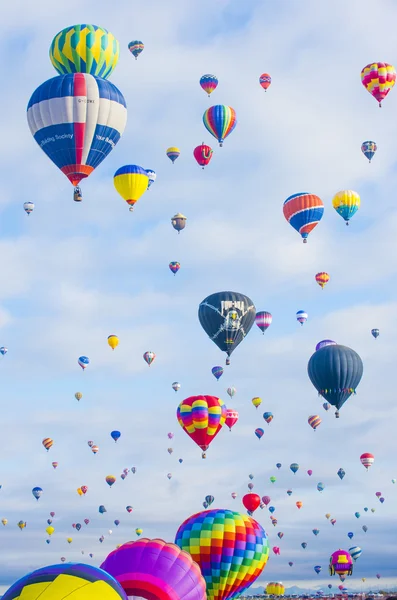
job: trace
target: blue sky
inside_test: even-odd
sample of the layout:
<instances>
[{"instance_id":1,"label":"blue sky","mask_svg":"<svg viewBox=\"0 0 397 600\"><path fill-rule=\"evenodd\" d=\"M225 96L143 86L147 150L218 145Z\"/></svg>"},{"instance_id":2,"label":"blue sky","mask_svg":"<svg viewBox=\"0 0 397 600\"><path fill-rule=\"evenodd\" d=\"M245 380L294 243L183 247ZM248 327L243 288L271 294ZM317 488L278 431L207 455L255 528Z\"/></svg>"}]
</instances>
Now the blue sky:
<instances>
[{"instance_id":1,"label":"blue sky","mask_svg":"<svg viewBox=\"0 0 397 600\"><path fill-rule=\"evenodd\" d=\"M0 530L0 585L5 588L26 571L61 559L82 560L91 552L97 566L114 546L135 537L135 527L143 527L144 535L172 541L180 522L199 509L206 494L214 494L216 506L239 510L252 472L255 493L270 495L280 524L273 529L266 510L255 515L268 532L271 546L280 545L281 556L272 555L258 585L274 580L300 584L327 585L327 561L332 550L349 547L348 530L363 551L349 585L358 589L364 576L370 586L380 572L384 586L395 581L396 476L395 401L393 378L396 359L396 235L397 231L395 155L397 92L392 90L381 110L360 83L360 70L371 61L397 62L397 44L386 28L373 36L374 4L368 0L319 4L316 0L267 2L120 0L116 9L88 0L56 5L46 0L34 5L17 0L2 10L0 66L5 84L0 97L2 190L0 203L0 342L10 349L0 363L3 396L0 477L0 516L10 523ZM125 95L128 108L127 129L115 150L83 185L84 203L73 203L71 185L34 143L26 122L26 105L34 89L55 74L47 54L52 38L63 26L88 21L108 28L121 42L121 59L110 79ZM255 327L232 356L232 364L218 383L211 375L211 366L225 362L222 353L208 340L197 319L198 304L206 295L226 288L247 294L259 309L273 313L273 324L263 337ZM332 338L357 350L364 361L364 375L357 395L344 406L339 421L324 411L307 376L307 363L318 340ZM241 415L232 434L225 430L216 438L206 461L175 420L176 407L183 398L201 393L218 395ZM305 246L283 218L282 205L286 197L303 189L319 195L325 203L325 216ZM113 173L128 162L156 170L157 180L131 213L113 188ZM202 114L210 104L230 104L237 111L238 125L221 150L202 125ZM348 229L332 207L331 198L341 188L360 192L362 206ZM193 160L192 149L203 141L214 147L213 161L203 172ZM220 84L209 101L197 82L203 73L216 73ZM253 434L267 409L276 415L260 443ZM360 152L362 141L375 139L379 151L370 166ZM104 478L134 465L138 470L109 489ZM382 0L382 23L395 23L397 9L392 1ZM146 49L136 62L126 49L130 39L142 39ZM169 221L178 210L188 217L186 229L178 236ZM368 474L358 460L362 452L372 452L377 460ZM50 510L56 513L52 543L46 544L45 526ZM265 95L257 80L263 71L272 74L273 84ZM322 292L313 276L324 269L332 278ZM320 414L324 422L315 434L306 423L311 414ZM182 150L174 166L164 153L173 144ZM309 312L309 321L301 328L294 318L299 308ZM141 358L147 349L158 356L150 370ZM113 353L105 341L114 332L121 343ZM76 363L82 353L92 362L84 374ZM167 267L171 260L180 260L181 270L174 278ZM28 198L37 205L29 218L21 207ZM77 533L70 524L90 518L90 525ZM48 455L40 442L47 435L55 440ZM30 493L35 485L45 490L38 504ZM173 455L167 454L169 430L175 432ZM92 438L101 450L95 457L86 444ZM116 445L108 433L119 428L123 436ZM250 405L253 395L264 401L258 412ZM295 477L287 468L292 461L302 465ZM230 402L225 389L235 385L238 393ZM335 474L341 465L348 473L342 483ZM88 485L87 497L78 497L76 487ZM333 528L324 516L328 511L338 520ZM373 326L382 331L378 341L370 336ZM381 490L386 500L382 507L374 495ZM22 533L16 525L21 518L29 524ZM182 388L176 395L170 385L180 380ZM321 495L315 488L319 480L327 486ZM323 565L322 575L314 576L315 564ZM105 504L108 513L99 516L98 505ZM84 393L79 403L73 398L76 391Z\"/></svg>"}]
</instances>

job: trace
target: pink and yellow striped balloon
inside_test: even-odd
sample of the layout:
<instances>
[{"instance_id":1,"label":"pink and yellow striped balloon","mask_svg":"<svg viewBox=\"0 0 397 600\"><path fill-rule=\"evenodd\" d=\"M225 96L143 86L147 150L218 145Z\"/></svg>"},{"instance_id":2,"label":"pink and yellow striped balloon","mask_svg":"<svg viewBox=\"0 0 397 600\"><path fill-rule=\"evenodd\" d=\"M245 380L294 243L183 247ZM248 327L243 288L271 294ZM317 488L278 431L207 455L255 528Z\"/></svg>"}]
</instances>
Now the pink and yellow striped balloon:
<instances>
[{"instance_id":1,"label":"pink and yellow striped balloon","mask_svg":"<svg viewBox=\"0 0 397 600\"><path fill-rule=\"evenodd\" d=\"M213 396L202 395L190 397L182 401L177 410L177 418L179 423L183 429L196 444L205 452L208 448L210 444L222 428L225 422L227 414L227 409L222 400Z\"/></svg>"}]
</instances>

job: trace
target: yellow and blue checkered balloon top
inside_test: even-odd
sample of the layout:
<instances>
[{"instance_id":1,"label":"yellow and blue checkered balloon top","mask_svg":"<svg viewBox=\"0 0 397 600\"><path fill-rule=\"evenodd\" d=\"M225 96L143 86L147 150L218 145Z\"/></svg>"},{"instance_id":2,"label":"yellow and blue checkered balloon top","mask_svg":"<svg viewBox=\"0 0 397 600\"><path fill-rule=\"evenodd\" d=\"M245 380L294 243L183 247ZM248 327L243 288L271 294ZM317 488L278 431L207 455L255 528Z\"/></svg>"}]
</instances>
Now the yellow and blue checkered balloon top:
<instances>
[{"instance_id":1,"label":"yellow and blue checkered balloon top","mask_svg":"<svg viewBox=\"0 0 397 600\"><path fill-rule=\"evenodd\" d=\"M50 47L49 53L51 62L59 74L76 73L81 72L104 78L108 78L114 69L119 59L119 43L111 33L104 29L95 25L85 24L80 24L65 28L55 36Z\"/></svg>"}]
</instances>

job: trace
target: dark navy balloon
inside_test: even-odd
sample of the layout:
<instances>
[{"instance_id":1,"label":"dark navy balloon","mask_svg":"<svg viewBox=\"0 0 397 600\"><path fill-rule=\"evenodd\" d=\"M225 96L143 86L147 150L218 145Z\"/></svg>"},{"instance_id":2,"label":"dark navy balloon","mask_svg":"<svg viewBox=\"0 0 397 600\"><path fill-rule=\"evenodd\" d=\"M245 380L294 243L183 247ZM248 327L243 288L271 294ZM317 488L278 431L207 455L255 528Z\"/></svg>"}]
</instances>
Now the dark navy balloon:
<instances>
[{"instance_id":1,"label":"dark navy balloon","mask_svg":"<svg viewBox=\"0 0 397 600\"><path fill-rule=\"evenodd\" d=\"M254 304L248 297L243 294L227 291L213 294L204 299L199 306L198 316L201 325L210 338L222 351L226 352L229 357L237 346L241 343L250 330L255 321L256 310Z\"/></svg>"},{"instance_id":2,"label":"dark navy balloon","mask_svg":"<svg viewBox=\"0 0 397 600\"><path fill-rule=\"evenodd\" d=\"M308 374L312 383L319 393L326 401L337 408L336 416L339 417L339 410L350 396L354 393L361 380L363 372L363 364L359 355L353 350L345 346L336 344L334 345L328 345L315 352L311 357L308 364Z\"/></svg>"}]
</instances>

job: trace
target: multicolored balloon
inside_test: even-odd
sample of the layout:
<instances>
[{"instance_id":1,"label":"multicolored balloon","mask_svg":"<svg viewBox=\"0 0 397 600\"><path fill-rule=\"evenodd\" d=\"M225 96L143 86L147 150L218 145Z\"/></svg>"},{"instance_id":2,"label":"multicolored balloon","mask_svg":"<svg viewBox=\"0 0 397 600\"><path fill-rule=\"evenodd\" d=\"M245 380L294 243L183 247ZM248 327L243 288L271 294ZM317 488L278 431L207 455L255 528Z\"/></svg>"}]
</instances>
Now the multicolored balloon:
<instances>
[{"instance_id":1,"label":"multicolored balloon","mask_svg":"<svg viewBox=\"0 0 397 600\"><path fill-rule=\"evenodd\" d=\"M30 98L27 109L27 118L30 131L39 146L70 181L75 188L82 179L89 176L97 166L101 163L117 144L126 126L127 112L125 100L118 88L108 81L86 73L71 73L50 79L39 86ZM70 115L70 106L74 106L72 119Z\"/></svg>"},{"instance_id":2,"label":"multicolored balloon","mask_svg":"<svg viewBox=\"0 0 397 600\"><path fill-rule=\"evenodd\" d=\"M227 409L225 423L226 426L229 427L229 431L231 431L234 426L237 422L239 418L239 413L236 411L231 409Z\"/></svg>"},{"instance_id":3,"label":"multicolored balloon","mask_svg":"<svg viewBox=\"0 0 397 600\"><path fill-rule=\"evenodd\" d=\"M330 558L329 570L329 574L332 576L336 574L340 577L347 576L351 576L353 573L353 559L349 552L340 549L334 552L333 552Z\"/></svg>"},{"instance_id":4,"label":"multicolored balloon","mask_svg":"<svg viewBox=\"0 0 397 600\"><path fill-rule=\"evenodd\" d=\"M200 79L200 85L203 90L208 94L208 97L210 97L210 94L215 90L218 85L218 80L216 76L214 75L208 74L204 74Z\"/></svg>"},{"instance_id":5,"label":"multicolored balloon","mask_svg":"<svg viewBox=\"0 0 397 600\"><path fill-rule=\"evenodd\" d=\"M137 165L126 165L119 168L114 175L114 186L117 191L130 207L131 211L136 203L148 189L149 182L149 178L146 170Z\"/></svg>"},{"instance_id":6,"label":"multicolored balloon","mask_svg":"<svg viewBox=\"0 0 397 600\"><path fill-rule=\"evenodd\" d=\"M305 192L301 192L288 197L283 204L283 212L285 218L296 231L298 231L303 239L306 244L309 233L317 226L323 215L324 211L324 205L321 199L316 195Z\"/></svg>"},{"instance_id":7,"label":"multicolored balloon","mask_svg":"<svg viewBox=\"0 0 397 600\"><path fill-rule=\"evenodd\" d=\"M381 103L393 87L396 80L396 71L393 65L381 62L369 64L362 69L361 74L361 82L367 90L378 102L381 108Z\"/></svg>"},{"instance_id":8,"label":"multicolored balloon","mask_svg":"<svg viewBox=\"0 0 397 600\"><path fill-rule=\"evenodd\" d=\"M154 352L150 351L146 351L143 355L143 357L145 361L148 365L150 367L156 357L156 354Z\"/></svg>"},{"instance_id":9,"label":"multicolored balloon","mask_svg":"<svg viewBox=\"0 0 397 600\"><path fill-rule=\"evenodd\" d=\"M110 76L118 62L119 56L119 43L111 33L105 29L91 24L79 24L65 28L54 37L50 47L49 54L52 65L60 75L71 73L85 73L106 79Z\"/></svg>"},{"instance_id":10,"label":"multicolored balloon","mask_svg":"<svg viewBox=\"0 0 397 600\"><path fill-rule=\"evenodd\" d=\"M224 371L223 367L219 366L214 366L211 370L212 373L214 377L218 380L219 380L221 376L222 376Z\"/></svg>"},{"instance_id":11,"label":"multicolored balloon","mask_svg":"<svg viewBox=\"0 0 397 600\"><path fill-rule=\"evenodd\" d=\"M354 215L358 210L360 206L360 197L358 193L354 191L350 190L344 190L339 192L334 196L332 201L333 207L336 211L345 221L347 225L349 225L349 221Z\"/></svg>"},{"instance_id":12,"label":"multicolored balloon","mask_svg":"<svg viewBox=\"0 0 397 600\"><path fill-rule=\"evenodd\" d=\"M303 310L299 310L296 314L296 318L298 322L302 325L306 322L308 318L308 314L304 311Z\"/></svg>"},{"instance_id":13,"label":"multicolored balloon","mask_svg":"<svg viewBox=\"0 0 397 600\"><path fill-rule=\"evenodd\" d=\"M273 419L274 418L273 413L269 412L265 412L263 415L263 417L267 424L270 424Z\"/></svg>"},{"instance_id":14,"label":"multicolored balloon","mask_svg":"<svg viewBox=\"0 0 397 600\"><path fill-rule=\"evenodd\" d=\"M262 428L258 428L255 430L255 434L258 439L261 439L264 434L264 430Z\"/></svg>"},{"instance_id":15,"label":"multicolored balloon","mask_svg":"<svg viewBox=\"0 0 397 600\"><path fill-rule=\"evenodd\" d=\"M150 597L164 599L174 598L180 600L206 600L206 584L198 566L189 554L174 544L167 543L160 539L152 539L142 538L136 541L131 541L124 544L112 551L101 565L102 569L114 577L121 585L128 597L146 597L150 589Z\"/></svg>"},{"instance_id":16,"label":"multicolored balloon","mask_svg":"<svg viewBox=\"0 0 397 600\"><path fill-rule=\"evenodd\" d=\"M180 151L179 148L175 147L169 147L166 151L166 153L167 157L171 160L173 164L180 155Z\"/></svg>"},{"instance_id":17,"label":"multicolored balloon","mask_svg":"<svg viewBox=\"0 0 397 600\"><path fill-rule=\"evenodd\" d=\"M82 369L84 371L90 363L90 361L88 357L84 356L80 356L78 359L78 363L79 365Z\"/></svg>"},{"instance_id":18,"label":"multicolored balloon","mask_svg":"<svg viewBox=\"0 0 397 600\"><path fill-rule=\"evenodd\" d=\"M328 282L330 278L329 274L325 272L320 272L315 275L315 279L319 286L323 289L324 287Z\"/></svg>"},{"instance_id":19,"label":"multicolored balloon","mask_svg":"<svg viewBox=\"0 0 397 600\"><path fill-rule=\"evenodd\" d=\"M184 550L190 553L194 561L197 562L206 581L207 600L226 600L242 595L244 591L250 587L260 575L265 567L269 556L269 546L266 534L261 525L248 516L228 510L209 510L192 516L181 525L176 535L176 543ZM216 539L216 543L208 542Z\"/></svg>"},{"instance_id":20,"label":"multicolored balloon","mask_svg":"<svg viewBox=\"0 0 397 600\"><path fill-rule=\"evenodd\" d=\"M317 351L326 346L331 345L336 345L336 342L335 342L331 340L323 340L316 344L315 350Z\"/></svg>"},{"instance_id":21,"label":"multicolored balloon","mask_svg":"<svg viewBox=\"0 0 397 600\"><path fill-rule=\"evenodd\" d=\"M156 180L157 176L155 171L151 169L146 169L146 172L148 176L148 187L147 189L149 190L151 186Z\"/></svg>"},{"instance_id":22,"label":"multicolored balloon","mask_svg":"<svg viewBox=\"0 0 397 600\"><path fill-rule=\"evenodd\" d=\"M374 455L370 453L363 453L360 457L360 461L361 463L367 470L373 465L374 461Z\"/></svg>"},{"instance_id":23,"label":"multicolored balloon","mask_svg":"<svg viewBox=\"0 0 397 600\"><path fill-rule=\"evenodd\" d=\"M202 457L206 457L205 453L216 436L222 428L225 422L227 414L227 409L223 401L216 397L205 395L200 395L187 398L181 402L177 410L177 418L179 423L182 428L196 444L200 447L203 452Z\"/></svg>"},{"instance_id":24,"label":"multicolored balloon","mask_svg":"<svg viewBox=\"0 0 397 600\"><path fill-rule=\"evenodd\" d=\"M169 268L174 275L179 271L181 266L179 262L175 261L173 261L169 263Z\"/></svg>"},{"instance_id":25,"label":"multicolored balloon","mask_svg":"<svg viewBox=\"0 0 397 600\"><path fill-rule=\"evenodd\" d=\"M377 146L375 142L371 141L366 141L362 143L361 150L364 155L368 158L370 164L377 150Z\"/></svg>"},{"instance_id":26,"label":"multicolored balloon","mask_svg":"<svg viewBox=\"0 0 397 600\"><path fill-rule=\"evenodd\" d=\"M35 205L33 202L29 201L28 201L23 204L23 207L26 213L29 215L32 213L35 207Z\"/></svg>"},{"instance_id":27,"label":"multicolored balloon","mask_svg":"<svg viewBox=\"0 0 397 600\"><path fill-rule=\"evenodd\" d=\"M138 40L133 40L135 41L131 41L128 45L128 48L131 53L135 58L136 61L137 59L140 54L144 49L144 45L142 41Z\"/></svg>"},{"instance_id":28,"label":"multicolored balloon","mask_svg":"<svg viewBox=\"0 0 397 600\"><path fill-rule=\"evenodd\" d=\"M264 335L264 332L268 329L272 322L272 317L271 313L265 311L261 311L261 312L256 313L255 320L255 322L258 327L262 332Z\"/></svg>"},{"instance_id":29,"label":"multicolored balloon","mask_svg":"<svg viewBox=\"0 0 397 600\"><path fill-rule=\"evenodd\" d=\"M224 105L215 105L206 110L203 115L203 123L207 130L218 140L220 147L222 147L224 141L229 134L233 131L236 126L237 122L235 110L232 107Z\"/></svg>"},{"instance_id":30,"label":"multicolored balloon","mask_svg":"<svg viewBox=\"0 0 397 600\"><path fill-rule=\"evenodd\" d=\"M321 424L322 420L318 415L313 415L308 418L308 424L313 428L314 432L320 424Z\"/></svg>"},{"instance_id":31,"label":"multicolored balloon","mask_svg":"<svg viewBox=\"0 0 397 600\"><path fill-rule=\"evenodd\" d=\"M265 93L271 84L271 77L269 74L265 73L264 73L260 76L259 81L259 82L261 86L265 91Z\"/></svg>"}]
</instances>

